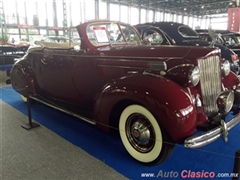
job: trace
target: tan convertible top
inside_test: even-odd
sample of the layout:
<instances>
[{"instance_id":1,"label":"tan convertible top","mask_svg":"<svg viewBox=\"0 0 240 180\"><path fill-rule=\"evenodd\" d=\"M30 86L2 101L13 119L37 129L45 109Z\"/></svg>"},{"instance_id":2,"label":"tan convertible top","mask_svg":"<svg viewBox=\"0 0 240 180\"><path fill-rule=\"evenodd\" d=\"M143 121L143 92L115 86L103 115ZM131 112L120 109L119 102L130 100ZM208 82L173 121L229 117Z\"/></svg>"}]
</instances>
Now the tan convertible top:
<instances>
[{"instance_id":1,"label":"tan convertible top","mask_svg":"<svg viewBox=\"0 0 240 180\"><path fill-rule=\"evenodd\" d=\"M76 45L80 45L80 42L74 42L68 43L70 42L62 43L56 43L50 42L38 41L33 42L37 45L39 45L46 48L55 48L59 49L57 48L65 49L72 48Z\"/></svg>"}]
</instances>

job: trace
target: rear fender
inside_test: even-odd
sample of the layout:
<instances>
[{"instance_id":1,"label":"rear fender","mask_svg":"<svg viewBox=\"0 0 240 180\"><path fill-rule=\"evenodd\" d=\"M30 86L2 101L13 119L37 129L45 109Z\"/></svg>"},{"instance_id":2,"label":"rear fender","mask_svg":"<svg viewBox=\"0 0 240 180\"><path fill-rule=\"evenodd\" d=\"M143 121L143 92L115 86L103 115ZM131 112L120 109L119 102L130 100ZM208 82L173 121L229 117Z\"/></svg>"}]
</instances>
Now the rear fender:
<instances>
[{"instance_id":1,"label":"rear fender","mask_svg":"<svg viewBox=\"0 0 240 180\"><path fill-rule=\"evenodd\" d=\"M145 107L152 112L155 116L159 123L163 125L173 140L177 141L185 137L191 135L195 131L196 127L196 110L194 105L193 105L189 96L183 88L174 82L162 77L157 77L149 75L134 75L114 80L113 82L106 85L104 87L98 95L95 102L94 111L94 117L97 123L102 130L108 131L109 129L110 119L109 119L111 112L118 103L129 101L139 104Z\"/></svg>"},{"instance_id":2,"label":"rear fender","mask_svg":"<svg viewBox=\"0 0 240 180\"><path fill-rule=\"evenodd\" d=\"M11 70L10 75L12 85L13 89L24 96L27 96L26 91L26 87L28 87L29 94L35 94L34 80L31 78L33 73L32 72L28 65L26 60L20 59L14 64Z\"/></svg>"}]
</instances>

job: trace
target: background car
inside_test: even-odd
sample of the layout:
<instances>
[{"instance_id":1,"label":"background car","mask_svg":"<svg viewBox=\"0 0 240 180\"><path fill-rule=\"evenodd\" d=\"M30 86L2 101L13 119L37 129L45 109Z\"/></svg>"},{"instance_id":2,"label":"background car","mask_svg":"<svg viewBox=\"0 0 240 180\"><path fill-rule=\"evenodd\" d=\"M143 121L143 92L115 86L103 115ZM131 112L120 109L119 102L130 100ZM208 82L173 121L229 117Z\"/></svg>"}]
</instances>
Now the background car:
<instances>
[{"instance_id":1,"label":"background car","mask_svg":"<svg viewBox=\"0 0 240 180\"><path fill-rule=\"evenodd\" d=\"M209 30L204 30L200 29L195 31L199 34L200 38L206 41L210 42L215 41L216 44L222 45L228 47L228 48L233 50L237 55L238 53L238 57L240 57L240 44L239 33L232 32L227 30L211 30L213 35L211 35L209 34ZM215 37L212 37L213 36Z\"/></svg>"},{"instance_id":2,"label":"background car","mask_svg":"<svg viewBox=\"0 0 240 180\"><path fill-rule=\"evenodd\" d=\"M240 68L238 67L240 67L239 63L240 63L238 55L231 50L227 47L220 44L215 43L213 44L209 42L205 41L201 39L197 32L188 26L181 23L169 22L152 22L154 23L150 23L140 24L135 26L140 32L142 36L142 38L145 38L147 30L149 32L151 31L148 29L143 30L145 29L143 28L147 28L147 26L154 26L159 28L160 30L155 29L157 32L158 30L160 34L164 34L167 39L168 37L168 42L169 42L173 45L194 46L210 46L221 49L221 57L229 61L231 65L231 69L234 73L239 74Z\"/></svg>"}]
</instances>

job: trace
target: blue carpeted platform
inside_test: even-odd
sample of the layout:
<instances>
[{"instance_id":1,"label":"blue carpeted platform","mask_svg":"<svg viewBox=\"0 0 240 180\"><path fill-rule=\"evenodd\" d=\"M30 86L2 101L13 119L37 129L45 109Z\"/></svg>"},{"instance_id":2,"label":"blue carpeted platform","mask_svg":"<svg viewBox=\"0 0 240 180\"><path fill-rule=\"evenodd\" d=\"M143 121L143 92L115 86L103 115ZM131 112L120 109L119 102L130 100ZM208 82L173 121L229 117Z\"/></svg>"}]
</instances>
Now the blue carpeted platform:
<instances>
[{"instance_id":1,"label":"blue carpeted platform","mask_svg":"<svg viewBox=\"0 0 240 180\"><path fill-rule=\"evenodd\" d=\"M215 176L222 175L217 173L232 173L235 155L236 150L240 149L240 125L237 126L229 132L229 142L225 143L222 138L211 144L202 148L194 150L185 149L182 145L176 145L175 149L171 157L163 164L151 167L144 166L131 158L125 150L118 136L112 136L97 129L96 127L79 120L71 116L65 114L39 103L34 103L32 106L32 118L44 126L50 129L75 145L83 149L93 156L104 162L128 178L133 180L144 179L183 179L184 177L187 179L195 179L190 176L191 175L198 172L200 176L203 173L209 173L215 177L210 179L232 179L227 177L222 178ZM18 93L17 93L10 87L5 88L0 88L0 98L7 103L18 110L27 115L27 105L21 99ZM196 179L207 179L205 178L195 178Z\"/></svg>"},{"instance_id":2,"label":"blue carpeted platform","mask_svg":"<svg viewBox=\"0 0 240 180\"><path fill-rule=\"evenodd\" d=\"M8 64L4 65L0 65L0 71L2 71L11 70L11 69L13 65L14 64Z\"/></svg>"}]
</instances>

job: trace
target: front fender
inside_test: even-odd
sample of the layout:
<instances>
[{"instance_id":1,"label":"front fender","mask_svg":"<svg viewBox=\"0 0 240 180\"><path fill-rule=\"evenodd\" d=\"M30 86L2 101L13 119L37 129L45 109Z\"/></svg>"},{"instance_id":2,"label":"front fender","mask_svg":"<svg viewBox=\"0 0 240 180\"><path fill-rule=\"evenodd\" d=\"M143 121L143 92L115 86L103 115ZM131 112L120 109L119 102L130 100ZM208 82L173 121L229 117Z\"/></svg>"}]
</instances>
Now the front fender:
<instances>
[{"instance_id":1,"label":"front fender","mask_svg":"<svg viewBox=\"0 0 240 180\"><path fill-rule=\"evenodd\" d=\"M232 72L230 72L229 75L225 76L222 77L222 81L225 88L231 89L236 85L240 84L240 80L237 75Z\"/></svg>"},{"instance_id":2,"label":"front fender","mask_svg":"<svg viewBox=\"0 0 240 180\"><path fill-rule=\"evenodd\" d=\"M189 96L183 88L174 82L162 77L158 77L150 75L145 75L135 75L129 76L114 80L114 81L104 86L99 94L96 99L94 109L94 117L98 124L102 124L109 125L109 119L111 111L115 105L122 101L129 100L133 101L145 107L151 111L155 116L159 122L159 123L163 125L173 140L177 141L185 137L191 135L195 131L196 125L196 111L194 105L193 105ZM104 131L109 130L108 126L100 126Z\"/></svg>"}]
</instances>

